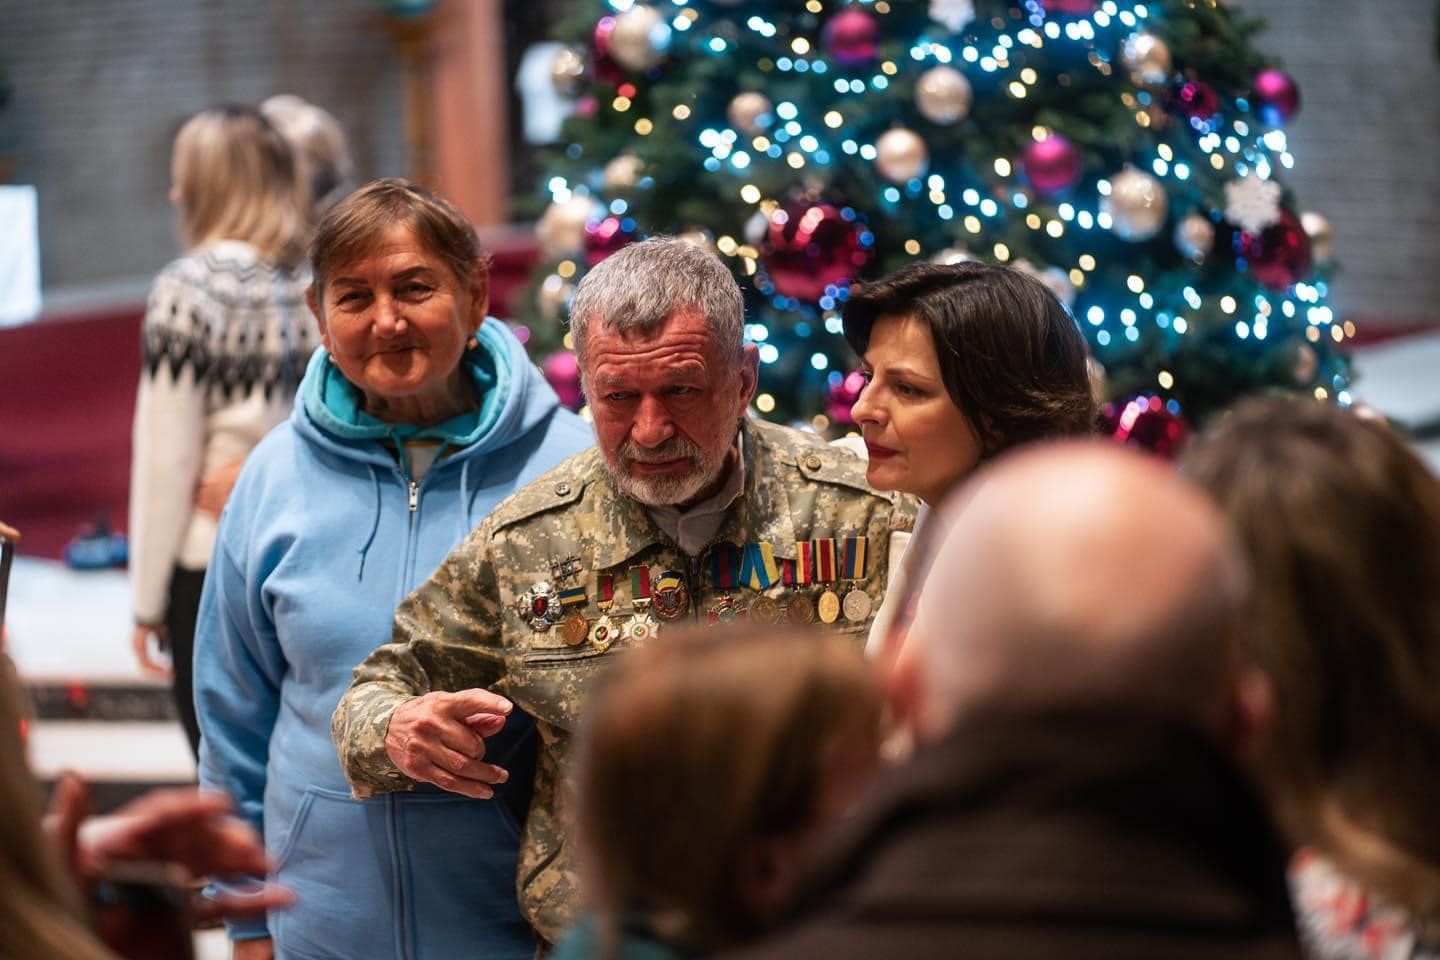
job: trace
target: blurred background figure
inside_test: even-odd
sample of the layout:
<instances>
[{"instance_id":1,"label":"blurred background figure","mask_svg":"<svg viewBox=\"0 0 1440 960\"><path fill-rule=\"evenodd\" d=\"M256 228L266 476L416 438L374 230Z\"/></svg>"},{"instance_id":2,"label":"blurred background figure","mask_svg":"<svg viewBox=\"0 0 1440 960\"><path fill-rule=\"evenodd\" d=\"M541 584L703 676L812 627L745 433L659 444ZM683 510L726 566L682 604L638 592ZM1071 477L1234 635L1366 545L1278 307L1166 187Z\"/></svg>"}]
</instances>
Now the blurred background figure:
<instances>
[{"instance_id":1,"label":"blurred background figure","mask_svg":"<svg viewBox=\"0 0 1440 960\"><path fill-rule=\"evenodd\" d=\"M868 455L867 481L877 489L912 493L925 503L917 529L923 525L926 512L984 461L1026 442L1093 433L1096 413L1086 362L1088 349L1075 321L1043 283L1017 270L974 262L951 264L917 263L861 288L844 304L844 334L860 360L866 384L851 411ZM898 637L887 647L903 589L890 591L872 627L869 651L894 656Z\"/></svg>"},{"instance_id":2,"label":"blurred background figure","mask_svg":"<svg viewBox=\"0 0 1440 960\"><path fill-rule=\"evenodd\" d=\"M878 765L879 688L862 656L843 638L808 633L748 635L722 630L670 636L626 655L593 703L573 795L589 913L555 948L553 960L655 960L703 955L753 939L778 913L822 830L841 817Z\"/></svg>"},{"instance_id":3,"label":"blurred background figure","mask_svg":"<svg viewBox=\"0 0 1440 960\"><path fill-rule=\"evenodd\" d=\"M297 178L306 191L306 207L310 224L315 224L353 188L354 165L343 128L328 111L293 94L277 94L260 103L259 110L290 144L296 160Z\"/></svg>"},{"instance_id":4,"label":"blurred background figure","mask_svg":"<svg viewBox=\"0 0 1440 960\"><path fill-rule=\"evenodd\" d=\"M201 605L195 688L203 740L200 782L235 796L242 812L281 857L277 876L300 897L295 912L231 924L236 958L386 956L530 960L536 945L516 902L517 845L534 777L534 724L517 709L487 742L487 759L512 773L493 800L480 801L427 786L365 801L352 800L331 742L330 717L358 662L390 639L395 607L498 502L592 441L590 428L564 408L505 324L486 319L490 268L472 226L452 204L404 180L380 180L353 192L320 223L313 246L310 302L324 345L312 358L291 420L272 432L246 462L225 514Z\"/></svg>"},{"instance_id":5,"label":"blurred background figure","mask_svg":"<svg viewBox=\"0 0 1440 960\"><path fill-rule=\"evenodd\" d=\"M1265 720L1264 676L1245 657L1241 637L1246 570L1217 510L1166 466L1096 441L1020 451L979 475L961 498L924 585L891 697L921 745L911 759L882 782L843 829L804 892L793 926L767 945L739 955L758 960L936 957L1251 958L1295 958L1298 951L1285 883L1285 856L1234 757ZM1167 536L1157 538L1151 517L1166 517Z\"/></svg>"},{"instance_id":6,"label":"blurred background figure","mask_svg":"<svg viewBox=\"0 0 1440 960\"><path fill-rule=\"evenodd\" d=\"M1184 470L1211 493L1230 518L1255 570L1257 589L1253 601L1255 654L1273 679L1276 717L1272 732L1258 743L1258 767L1282 824L1302 850L1292 865L1292 883L1308 954L1328 960L1440 956L1440 717L1440 482L1386 424L1314 401L1268 398L1243 402L1196 443L1183 459Z\"/></svg>"},{"instance_id":7,"label":"blurred background figure","mask_svg":"<svg viewBox=\"0 0 1440 960\"><path fill-rule=\"evenodd\" d=\"M193 635L203 578L215 538L217 516L195 505L202 476L239 460L290 411L296 387L314 343L304 311L306 217L290 146L257 110L241 105L203 110L184 124L174 142L171 192L187 253L164 268L152 286L142 331L144 359L134 417L129 526L135 653L144 669L161 675L168 671L161 652L167 648L172 661L175 701L194 752L200 743L191 696Z\"/></svg>"}]
</instances>

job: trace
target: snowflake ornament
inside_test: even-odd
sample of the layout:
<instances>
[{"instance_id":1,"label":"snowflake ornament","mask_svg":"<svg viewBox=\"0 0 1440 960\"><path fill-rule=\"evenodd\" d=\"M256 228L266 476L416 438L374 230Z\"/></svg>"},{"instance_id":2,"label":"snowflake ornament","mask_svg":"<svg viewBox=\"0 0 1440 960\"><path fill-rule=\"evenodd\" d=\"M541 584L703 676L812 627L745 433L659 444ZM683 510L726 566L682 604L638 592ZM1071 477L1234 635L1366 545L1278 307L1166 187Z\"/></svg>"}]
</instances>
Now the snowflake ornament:
<instances>
[{"instance_id":1,"label":"snowflake ornament","mask_svg":"<svg viewBox=\"0 0 1440 960\"><path fill-rule=\"evenodd\" d=\"M1282 188L1279 183L1250 174L1240 180L1232 181L1225 184L1226 205L1225 218L1249 234L1257 234L1280 219L1280 203Z\"/></svg>"},{"instance_id":2,"label":"snowflake ornament","mask_svg":"<svg viewBox=\"0 0 1440 960\"><path fill-rule=\"evenodd\" d=\"M974 0L930 0L929 15L931 19L943 25L952 33L958 33L975 19Z\"/></svg>"}]
</instances>

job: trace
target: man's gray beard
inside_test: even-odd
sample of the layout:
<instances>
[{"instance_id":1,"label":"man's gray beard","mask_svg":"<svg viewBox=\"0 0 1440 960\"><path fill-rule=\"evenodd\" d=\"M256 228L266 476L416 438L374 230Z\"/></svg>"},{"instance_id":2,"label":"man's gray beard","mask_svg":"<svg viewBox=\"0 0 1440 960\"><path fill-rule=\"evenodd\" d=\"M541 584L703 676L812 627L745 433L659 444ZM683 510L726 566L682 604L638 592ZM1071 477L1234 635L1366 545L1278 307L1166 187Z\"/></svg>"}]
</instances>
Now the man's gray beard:
<instances>
[{"instance_id":1,"label":"man's gray beard","mask_svg":"<svg viewBox=\"0 0 1440 960\"><path fill-rule=\"evenodd\" d=\"M707 462L703 450L689 441L676 438L657 448L644 451L645 458L656 462L681 457L689 458L695 467L690 473L680 476L638 477L626 471L625 464L632 461L641 448L627 441L616 454L617 463L613 463L609 456L601 458L612 481L621 494L650 507L677 506L690 501L719 480L725 464L727 449L722 449L713 462Z\"/></svg>"}]
</instances>

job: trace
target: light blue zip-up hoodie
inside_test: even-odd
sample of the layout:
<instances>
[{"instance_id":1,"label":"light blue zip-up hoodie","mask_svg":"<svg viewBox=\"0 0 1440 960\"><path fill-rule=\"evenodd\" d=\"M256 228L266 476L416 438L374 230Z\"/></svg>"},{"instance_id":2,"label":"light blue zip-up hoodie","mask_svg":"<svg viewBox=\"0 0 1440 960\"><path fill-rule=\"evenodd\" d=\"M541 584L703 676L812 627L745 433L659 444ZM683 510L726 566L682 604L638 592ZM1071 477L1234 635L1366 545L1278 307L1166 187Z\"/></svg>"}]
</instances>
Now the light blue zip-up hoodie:
<instances>
[{"instance_id":1,"label":"light blue zip-up hoodie","mask_svg":"<svg viewBox=\"0 0 1440 960\"><path fill-rule=\"evenodd\" d=\"M291 419L268 434L250 455L224 512L201 603L195 654L195 698L202 734L201 783L233 794L241 814L262 830L280 881L296 890L297 906L259 922L232 924L232 937L274 936L277 956L294 960L390 958L532 958L535 944L516 904L516 855L534 762L534 724L518 712L489 744L487 759L509 768L512 776L493 801L478 801L430 788L354 802L333 750L329 720L358 663L390 637L394 609L503 498L594 441L588 425L559 406L556 395L505 325L488 319L462 362L482 395L481 409L423 431L382 423L360 411L357 391L320 350L310 363ZM417 484L392 451L395 442L419 436L441 439L445 451Z\"/></svg>"}]
</instances>

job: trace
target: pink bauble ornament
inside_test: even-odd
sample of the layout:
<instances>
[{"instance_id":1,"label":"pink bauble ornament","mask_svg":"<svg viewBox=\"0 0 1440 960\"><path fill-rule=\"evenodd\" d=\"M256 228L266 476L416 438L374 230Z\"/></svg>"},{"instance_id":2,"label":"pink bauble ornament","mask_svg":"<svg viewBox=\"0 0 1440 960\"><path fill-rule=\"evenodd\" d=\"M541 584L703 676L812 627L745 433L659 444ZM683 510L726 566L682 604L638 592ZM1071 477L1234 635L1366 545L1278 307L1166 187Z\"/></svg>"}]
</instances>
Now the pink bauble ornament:
<instances>
[{"instance_id":1,"label":"pink bauble ornament","mask_svg":"<svg viewBox=\"0 0 1440 960\"><path fill-rule=\"evenodd\" d=\"M1088 16L1093 13L1100 7L1100 3L1095 0L1043 0L1043 6L1047 14L1075 17Z\"/></svg>"},{"instance_id":2,"label":"pink bauble ornament","mask_svg":"<svg viewBox=\"0 0 1440 960\"><path fill-rule=\"evenodd\" d=\"M1079 151L1069 139L1059 134L1052 134L1045 139L1032 142L1025 147L1022 162L1025 175L1036 191L1045 195L1062 193L1073 188L1078 182L1081 172L1081 159Z\"/></svg>"},{"instance_id":3,"label":"pink bauble ornament","mask_svg":"<svg viewBox=\"0 0 1440 960\"><path fill-rule=\"evenodd\" d=\"M845 219L834 205L816 200L793 200L784 204L770 215L763 242L761 262L775 291L781 295L812 303L826 295L826 286L842 286L859 276L872 254L861 242L862 225Z\"/></svg>"},{"instance_id":4,"label":"pink bauble ornament","mask_svg":"<svg viewBox=\"0 0 1440 960\"><path fill-rule=\"evenodd\" d=\"M1298 217L1289 211L1282 209L1279 221L1256 234L1239 232L1234 241L1236 254L1248 262L1249 270L1259 282L1275 291L1285 290L1305 277L1311 269L1312 261L1310 241Z\"/></svg>"},{"instance_id":5,"label":"pink bauble ornament","mask_svg":"<svg viewBox=\"0 0 1440 960\"><path fill-rule=\"evenodd\" d=\"M823 32L823 38L826 51L838 64L848 67L857 67L869 64L876 56L880 28L872 15L860 9L852 8L838 13L827 22Z\"/></svg>"},{"instance_id":6,"label":"pink bauble ornament","mask_svg":"<svg viewBox=\"0 0 1440 960\"><path fill-rule=\"evenodd\" d=\"M592 56L593 74L600 82L614 84L621 82L625 76L625 71L610 53L612 35L615 29L616 17L606 16L599 19L592 33Z\"/></svg>"},{"instance_id":7,"label":"pink bauble ornament","mask_svg":"<svg viewBox=\"0 0 1440 960\"><path fill-rule=\"evenodd\" d=\"M547 381L555 391L562 405L573 411L579 410L584 401L580 383L580 371L577 359L573 352L567 350L554 353L544 359L541 365L541 370Z\"/></svg>"},{"instance_id":8,"label":"pink bauble ornament","mask_svg":"<svg viewBox=\"0 0 1440 960\"><path fill-rule=\"evenodd\" d=\"M1178 111L1192 120L1207 121L1218 112L1220 103L1218 96L1212 88L1203 82L1190 81L1181 85L1176 91L1173 97L1175 107Z\"/></svg>"},{"instance_id":9,"label":"pink bauble ornament","mask_svg":"<svg viewBox=\"0 0 1440 960\"><path fill-rule=\"evenodd\" d=\"M1183 417L1167 408L1165 399L1157 395L1141 394L1103 405L1101 409L1102 432L1107 433L1117 442L1151 452L1165 459L1174 459L1189 435L1189 427Z\"/></svg>"},{"instance_id":10,"label":"pink bauble ornament","mask_svg":"<svg viewBox=\"0 0 1440 960\"><path fill-rule=\"evenodd\" d=\"M1286 73L1277 69L1265 69L1257 75L1253 84L1253 108L1263 122L1274 127L1281 126L1297 112L1300 106L1300 92L1294 80Z\"/></svg>"},{"instance_id":11,"label":"pink bauble ornament","mask_svg":"<svg viewBox=\"0 0 1440 960\"><path fill-rule=\"evenodd\" d=\"M826 414L833 424L846 427L855 425L855 420L851 413L851 409L857 401L865 385L865 379L862 371L856 370L846 375L841 381L827 387L826 396Z\"/></svg>"},{"instance_id":12,"label":"pink bauble ornament","mask_svg":"<svg viewBox=\"0 0 1440 960\"><path fill-rule=\"evenodd\" d=\"M584 248L587 264L593 267L611 254L632 242L635 238L634 231L625 229L620 218L613 216L608 216L601 220L587 224L585 228Z\"/></svg>"}]
</instances>

